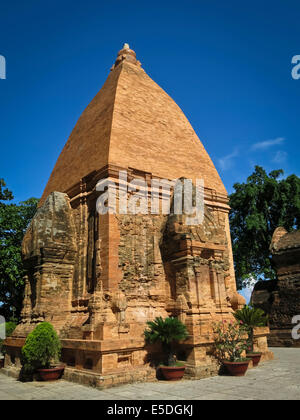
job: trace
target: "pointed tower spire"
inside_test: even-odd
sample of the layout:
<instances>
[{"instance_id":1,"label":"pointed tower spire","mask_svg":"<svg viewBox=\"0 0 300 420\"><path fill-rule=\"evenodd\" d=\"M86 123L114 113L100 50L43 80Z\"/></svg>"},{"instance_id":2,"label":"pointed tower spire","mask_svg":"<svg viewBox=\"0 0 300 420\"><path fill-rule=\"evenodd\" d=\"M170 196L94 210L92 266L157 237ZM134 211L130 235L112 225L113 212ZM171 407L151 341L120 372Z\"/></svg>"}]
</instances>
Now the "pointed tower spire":
<instances>
[{"instance_id":1,"label":"pointed tower spire","mask_svg":"<svg viewBox=\"0 0 300 420\"><path fill-rule=\"evenodd\" d=\"M226 190L207 152L180 108L146 73L139 65L135 52L126 44L119 52L114 68L110 73L102 88L84 111L78 121L57 161L40 202L41 205L52 191L65 192L72 195L84 177L90 174L98 172L107 167L130 168L135 168L154 175L162 179L176 179L182 177L194 180L198 178L205 180L205 188L215 190L220 196L226 196Z\"/></svg>"},{"instance_id":2,"label":"pointed tower spire","mask_svg":"<svg viewBox=\"0 0 300 420\"><path fill-rule=\"evenodd\" d=\"M139 62L136 58L136 52L131 49L130 48L128 43L124 43L123 47L118 53L117 59L111 69L111 70L115 69L118 65L124 61L134 64L140 67L141 65L140 60Z\"/></svg>"}]
</instances>

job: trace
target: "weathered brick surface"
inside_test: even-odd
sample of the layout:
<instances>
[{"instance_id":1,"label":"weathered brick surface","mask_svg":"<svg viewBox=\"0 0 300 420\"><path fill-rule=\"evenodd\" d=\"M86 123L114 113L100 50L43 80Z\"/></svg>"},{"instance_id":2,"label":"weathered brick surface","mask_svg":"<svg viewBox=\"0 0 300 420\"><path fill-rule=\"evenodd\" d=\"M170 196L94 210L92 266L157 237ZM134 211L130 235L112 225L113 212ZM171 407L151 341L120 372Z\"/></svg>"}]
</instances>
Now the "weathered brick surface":
<instances>
[{"instance_id":1,"label":"weathered brick surface","mask_svg":"<svg viewBox=\"0 0 300 420\"><path fill-rule=\"evenodd\" d=\"M63 193L55 192L50 194L43 206L38 209L25 235L22 246L22 253L25 267L27 273L25 277L25 295L22 313L22 320L15 331L14 336L24 336L39 322L46 320L50 322L59 330L67 323L71 309L72 289L77 250L75 224L68 196Z\"/></svg>"},{"instance_id":2,"label":"weathered brick surface","mask_svg":"<svg viewBox=\"0 0 300 420\"><path fill-rule=\"evenodd\" d=\"M295 325L291 323L293 317L300 314L300 230L288 233L284 228L280 227L275 230L272 240L270 248L277 275L277 280L260 282L255 286L252 296L252 301L254 305L263 309L269 314L270 334L268 341L270 345L275 346L300 347L300 340L293 339L292 334L292 330Z\"/></svg>"},{"instance_id":3,"label":"weathered brick surface","mask_svg":"<svg viewBox=\"0 0 300 420\"><path fill-rule=\"evenodd\" d=\"M141 67L125 59L116 68L112 70L101 90L84 111L78 121L58 159L43 195L41 202L53 191L66 191L91 172L97 171L107 164L129 167L151 173L161 178L176 179L183 176L191 179L204 178L206 187L217 191L223 194L227 194L225 188L211 160L199 139L184 114L175 102L145 72Z\"/></svg>"}]
</instances>

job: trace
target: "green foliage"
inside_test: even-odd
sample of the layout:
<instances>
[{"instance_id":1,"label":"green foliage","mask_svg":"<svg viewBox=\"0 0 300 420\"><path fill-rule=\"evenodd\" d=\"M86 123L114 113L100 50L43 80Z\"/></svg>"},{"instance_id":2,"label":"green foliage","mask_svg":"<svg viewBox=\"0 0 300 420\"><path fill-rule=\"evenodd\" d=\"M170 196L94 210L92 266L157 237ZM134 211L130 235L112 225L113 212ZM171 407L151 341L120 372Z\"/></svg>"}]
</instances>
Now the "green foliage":
<instances>
[{"instance_id":1,"label":"green foliage","mask_svg":"<svg viewBox=\"0 0 300 420\"><path fill-rule=\"evenodd\" d=\"M245 305L242 309L236 310L233 314L236 320L238 321L242 321L245 326L250 328L266 326L267 324L268 318L264 311L263 310L259 308L255 308L247 305Z\"/></svg>"},{"instance_id":2,"label":"green foliage","mask_svg":"<svg viewBox=\"0 0 300 420\"><path fill-rule=\"evenodd\" d=\"M227 360L231 362L239 362L245 360L241 355L248 348L248 344L246 330L242 323L238 322L230 322L222 321L224 322L214 323L213 325L214 337L215 341L216 353L217 357L221 360Z\"/></svg>"},{"instance_id":3,"label":"green foliage","mask_svg":"<svg viewBox=\"0 0 300 420\"><path fill-rule=\"evenodd\" d=\"M187 338L188 334L185 325L181 321L176 318L165 318L164 321L161 317L157 317L154 321L148 321L147 324L149 328L148 330L145 330L145 337L147 342L153 343L159 341L162 343L169 344L175 341L179 341Z\"/></svg>"},{"instance_id":4,"label":"green foliage","mask_svg":"<svg viewBox=\"0 0 300 420\"><path fill-rule=\"evenodd\" d=\"M241 309L235 311L233 314L236 320L243 323L243 324L247 330L249 338L249 348L253 353L253 329L256 327L261 327L266 326L268 321L268 317L262 309L258 308L254 308L250 306L246 305Z\"/></svg>"},{"instance_id":5,"label":"green foliage","mask_svg":"<svg viewBox=\"0 0 300 420\"><path fill-rule=\"evenodd\" d=\"M283 170L275 170L267 174L262 167L256 166L253 174L249 176L246 183L238 183L234 185L235 192L230 195L230 224L236 275L238 289L242 289L254 280L275 278L275 271L272 265L269 248L274 230L279 226L283 226L289 231L300 228L300 178L293 174L284 179L280 179L284 174Z\"/></svg>"},{"instance_id":6,"label":"green foliage","mask_svg":"<svg viewBox=\"0 0 300 420\"><path fill-rule=\"evenodd\" d=\"M9 190L4 188L5 184L4 180L0 178L0 300L1 304L0 309L0 313L7 319L15 318L18 319L21 312L24 288L24 284L23 279L24 273L21 255L21 245L24 234L32 218L36 211L38 200L33 198L18 204L5 202L13 199L13 195Z\"/></svg>"},{"instance_id":7,"label":"green foliage","mask_svg":"<svg viewBox=\"0 0 300 420\"><path fill-rule=\"evenodd\" d=\"M22 349L22 362L23 368L26 373L33 373L36 369L49 368L54 364L58 362L61 354L61 344L58 336L52 325L47 322L42 322L28 335L25 344Z\"/></svg>"},{"instance_id":8,"label":"green foliage","mask_svg":"<svg viewBox=\"0 0 300 420\"><path fill-rule=\"evenodd\" d=\"M0 178L0 200L12 200L13 198L12 192L5 188L3 188L7 186L6 185L3 179Z\"/></svg>"},{"instance_id":9,"label":"green foliage","mask_svg":"<svg viewBox=\"0 0 300 420\"><path fill-rule=\"evenodd\" d=\"M147 342L152 343L160 342L162 345L167 357L167 366L175 365L176 361L175 360L174 353L172 350L172 343L179 341L184 340L188 337L188 333L185 325L181 321L176 318L168 318L162 319L162 317L158 317L153 321L148 321L147 323L148 329L144 330L144 335Z\"/></svg>"},{"instance_id":10,"label":"green foliage","mask_svg":"<svg viewBox=\"0 0 300 420\"><path fill-rule=\"evenodd\" d=\"M11 336L17 325L15 322L10 321L5 323L5 336L7 337ZM5 353L5 349L3 345L3 341L5 340L0 339L0 353L4 354Z\"/></svg>"},{"instance_id":11,"label":"green foliage","mask_svg":"<svg viewBox=\"0 0 300 420\"><path fill-rule=\"evenodd\" d=\"M7 322L6 322L5 326L6 330L6 337L7 337L11 336L15 329L17 325L15 322L11 321Z\"/></svg>"}]
</instances>

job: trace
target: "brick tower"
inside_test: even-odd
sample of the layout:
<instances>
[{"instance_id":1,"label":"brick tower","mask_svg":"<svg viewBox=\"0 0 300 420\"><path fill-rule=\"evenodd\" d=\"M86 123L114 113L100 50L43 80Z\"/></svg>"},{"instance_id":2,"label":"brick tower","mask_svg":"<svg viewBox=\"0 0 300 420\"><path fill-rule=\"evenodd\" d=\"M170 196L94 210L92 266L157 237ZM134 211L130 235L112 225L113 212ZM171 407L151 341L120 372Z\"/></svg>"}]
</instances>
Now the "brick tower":
<instances>
[{"instance_id":1,"label":"brick tower","mask_svg":"<svg viewBox=\"0 0 300 420\"><path fill-rule=\"evenodd\" d=\"M41 199L39 208L24 238L23 245L24 262L27 269L26 286L22 319L13 336L6 341L7 349L6 366L19 363L19 354L25 338L38 322L45 320L51 322L59 333L63 346L63 360L66 364L65 374L67 378L97 385L125 382L136 379L145 379L154 376L153 361L159 349L145 346L143 334L147 320L152 320L157 316L178 316L186 325L190 334L188 339L178 347L178 357L186 360L188 374L201 377L216 373L217 367L213 354L212 321L232 318L232 310L244 305L244 299L236 291L228 216L229 208L226 190L209 156L184 114L176 104L144 71L134 52L126 43L118 56L103 87L83 112L58 159ZM174 184L180 180L191 179L195 188L198 179L204 180L204 216L201 224L189 225L185 214L149 211L154 194L161 210L162 202L173 202ZM116 210L100 215L96 208L100 196L106 192L97 188L102 181L117 187ZM129 201L134 195L136 200L145 204L144 209L137 214L120 211L120 196ZM132 180L140 180L140 188L134 189Z\"/></svg>"}]
</instances>

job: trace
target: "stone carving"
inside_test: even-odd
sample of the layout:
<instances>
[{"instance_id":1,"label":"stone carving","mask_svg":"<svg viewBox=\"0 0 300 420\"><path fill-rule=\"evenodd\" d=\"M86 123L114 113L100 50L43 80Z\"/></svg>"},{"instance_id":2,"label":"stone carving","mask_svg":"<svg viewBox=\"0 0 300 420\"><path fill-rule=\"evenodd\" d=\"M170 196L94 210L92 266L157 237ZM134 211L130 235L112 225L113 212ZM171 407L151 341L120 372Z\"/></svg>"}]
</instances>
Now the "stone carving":
<instances>
[{"instance_id":1,"label":"stone carving","mask_svg":"<svg viewBox=\"0 0 300 420\"><path fill-rule=\"evenodd\" d=\"M183 294L182 294L177 297L175 307L178 313L178 318L179 318L181 322L185 324L186 318L186 314L189 308L186 298Z\"/></svg>"},{"instance_id":2,"label":"stone carving","mask_svg":"<svg viewBox=\"0 0 300 420\"><path fill-rule=\"evenodd\" d=\"M210 307L213 312L216 306L224 308L225 314L228 314L228 303L226 300L226 294L224 278L229 268L228 259L226 253L226 240L225 231L216 225L214 218L210 209L205 204L203 224L190 226L186 222L187 214L180 215L172 214L168 217L163 237L162 248L162 253L165 264L169 266L175 275L176 282L171 288L173 292L173 298L176 300L178 296L184 296L187 292L189 295L189 303L192 308ZM172 283L174 277L170 275L170 280ZM193 196L195 191L195 186L193 186ZM174 206L172 203L172 211Z\"/></svg>"},{"instance_id":3,"label":"stone carving","mask_svg":"<svg viewBox=\"0 0 300 420\"><path fill-rule=\"evenodd\" d=\"M119 324L124 324L125 322L125 312L127 308L127 301L126 297L122 292L118 291L112 298L112 307L113 311L117 314L117 320Z\"/></svg>"},{"instance_id":4,"label":"stone carving","mask_svg":"<svg viewBox=\"0 0 300 420\"><path fill-rule=\"evenodd\" d=\"M165 218L164 216L119 215L118 218L120 229L119 263L123 273L123 278L120 283L120 289L128 291L131 290L135 295L139 289L140 293L147 295L153 281L159 281L163 276L163 266L159 247L159 243L161 236L161 232Z\"/></svg>"},{"instance_id":5,"label":"stone carving","mask_svg":"<svg viewBox=\"0 0 300 420\"><path fill-rule=\"evenodd\" d=\"M25 277L25 294L21 325L17 327L16 334L32 328L30 321L38 322L48 320L59 329L66 323L71 307L71 293L76 253L76 231L68 195L54 191L37 211L24 237L22 248L23 261L28 273Z\"/></svg>"}]
</instances>

